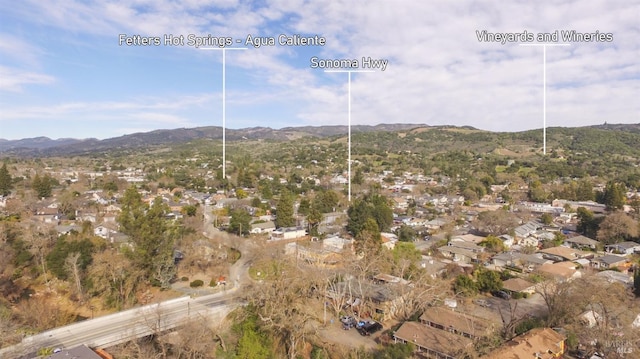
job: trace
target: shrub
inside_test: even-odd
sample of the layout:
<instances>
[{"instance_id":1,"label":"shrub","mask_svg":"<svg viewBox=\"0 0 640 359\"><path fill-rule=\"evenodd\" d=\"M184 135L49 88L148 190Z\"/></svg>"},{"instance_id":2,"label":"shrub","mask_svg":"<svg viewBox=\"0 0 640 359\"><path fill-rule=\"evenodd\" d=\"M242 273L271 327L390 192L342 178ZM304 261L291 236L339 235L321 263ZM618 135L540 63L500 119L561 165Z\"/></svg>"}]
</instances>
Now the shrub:
<instances>
[{"instance_id":1,"label":"shrub","mask_svg":"<svg viewBox=\"0 0 640 359\"><path fill-rule=\"evenodd\" d=\"M195 280L190 283L190 287L194 288L203 286L204 284L204 282L203 281L198 279L199 280Z\"/></svg>"},{"instance_id":2,"label":"shrub","mask_svg":"<svg viewBox=\"0 0 640 359\"><path fill-rule=\"evenodd\" d=\"M181 281L185 282L189 280L189 278L185 276L183 276L182 278L181 276Z\"/></svg>"},{"instance_id":3,"label":"shrub","mask_svg":"<svg viewBox=\"0 0 640 359\"><path fill-rule=\"evenodd\" d=\"M209 286L211 287L215 287L217 284L217 280L214 278L213 277L210 281Z\"/></svg>"}]
</instances>

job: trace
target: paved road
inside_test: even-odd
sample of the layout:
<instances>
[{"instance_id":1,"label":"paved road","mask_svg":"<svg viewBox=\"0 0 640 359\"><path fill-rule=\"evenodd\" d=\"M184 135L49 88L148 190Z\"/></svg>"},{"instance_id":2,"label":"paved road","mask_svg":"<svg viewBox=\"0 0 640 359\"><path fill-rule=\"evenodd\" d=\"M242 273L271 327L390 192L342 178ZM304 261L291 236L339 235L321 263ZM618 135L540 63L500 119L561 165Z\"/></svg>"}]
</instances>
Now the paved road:
<instances>
[{"instance_id":1,"label":"paved road","mask_svg":"<svg viewBox=\"0 0 640 359\"><path fill-rule=\"evenodd\" d=\"M183 297L120 312L88 320L57 328L24 338L21 344L0 350L0 358L13 358L22 355L35 352L41 348L49 347L53 348L60 347L69 348L83 344L93 347L107 347L115 345L137 338L173 328L194 319L207 318L216 315L222 317L242 303L237 298L237 289L225 292L196 298Z\"/></svg>"}]
</instances>

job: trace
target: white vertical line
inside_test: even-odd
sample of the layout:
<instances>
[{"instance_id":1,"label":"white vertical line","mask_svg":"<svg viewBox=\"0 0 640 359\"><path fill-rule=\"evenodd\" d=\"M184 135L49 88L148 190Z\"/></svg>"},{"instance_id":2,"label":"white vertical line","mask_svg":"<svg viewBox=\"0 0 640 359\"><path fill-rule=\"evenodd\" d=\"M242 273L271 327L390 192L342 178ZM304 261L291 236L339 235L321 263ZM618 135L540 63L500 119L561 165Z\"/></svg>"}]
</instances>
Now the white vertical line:
<instances>
[{"instance_id":1,"label":"white vertical line","mask_svg":"<svg viewBox=\"0 0 640 359\"><path fill-rule=\"evenodd\" d=\"M351 88L351 72L348 72L348 201L351 202L351 94L350 96Z\"/></svg>"},{"instance_id":2,"label":"white vertical line","mask_svg":"<svg viewBox=\"0 0 640 359\"><path fill-rule=\"evenodd\" d=\"M223 153L222 157L223 165L223 184L226 177L226 55L226 49L222 48L222 107L223 127L222 125Z\"/></svg>"},{"instance_id":3,"label":"white vertical line","mask_svg":"<svg viewBox=\"0 0 640 359\"><path fill-rule=\"evenodd\" d=\"M546 155L546 45L543 45L543 101L543 155Z\"/></svg>"},{"instance_id":4,"label":"white vertical line","mask_svg":"<svg viewBox=\"0 0 640 359\"><path fill-rule=\"evenodd\" d=\"M344 72L348 73L348 201L351 202L351 94L350 96L351 88L351 72L376 72L369 70L326 70L323 72Z\"/></svg>"},{"instance_id":5,"label":"white vertical line","mask_svg":"<svg viewBox=\"0 0 640 359\"><path fill-rule=\"evenodd\" d=\"M539 44L538 43L534 44L527 43L525 44L518 44L521 46L541 46L543 49L543 154L546 155L546 46L570 46L570 44L543 43Z\"/></svg>"}]
</instances>

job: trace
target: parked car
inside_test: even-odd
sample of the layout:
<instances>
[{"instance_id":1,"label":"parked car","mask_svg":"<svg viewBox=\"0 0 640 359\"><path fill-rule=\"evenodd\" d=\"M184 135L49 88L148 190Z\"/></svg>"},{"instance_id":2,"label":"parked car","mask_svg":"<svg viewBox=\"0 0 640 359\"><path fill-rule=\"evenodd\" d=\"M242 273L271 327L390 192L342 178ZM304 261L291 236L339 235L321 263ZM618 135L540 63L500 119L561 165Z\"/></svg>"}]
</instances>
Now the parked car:
<instances>
[{"instance_id":1,"label":"parked car","mask_svg":"<svg viewBox=\"0 0 640 359\"><path fill-rule=\"evenodd\" d=\"M488 301L484 299L478 299L473 302L478 305L484 307L489 308L491 307L491 303Z\"/></svg>"},{"instance_id":2,"label":"parked car","mask_svg":"<svg viewBox=\"0 0 640 359\"><path fill-rule=\"evenodd\" d=\"M343 329L347 330L356 326L357 322L357 321L354 317L350 316L342 316L340 320L343 325Z\"/></svg>"},{"instance_id":3,"label":"parked car","mask_svg":"<svg viewBox=\"0 0 640 359\"><path fill-rule=\"evenodd\" d=\"M374 321L365 321L367 322L362 322L358 323L358 327L357 329L359 333L363 336L368 336L382 329L382 325L378 322Z\"/></svg>"},{"instance_id":4,"label":"parked car","mask_svg":"<svg viewBox=\"0 0 640 359\"><path fill-rule=\"evenodd\" d=\"M498 290L500 291L496 291L492 292L492 295L499 298L507 300L511 298L510 294L502 290Z\"/></svg>"}]
</instances>

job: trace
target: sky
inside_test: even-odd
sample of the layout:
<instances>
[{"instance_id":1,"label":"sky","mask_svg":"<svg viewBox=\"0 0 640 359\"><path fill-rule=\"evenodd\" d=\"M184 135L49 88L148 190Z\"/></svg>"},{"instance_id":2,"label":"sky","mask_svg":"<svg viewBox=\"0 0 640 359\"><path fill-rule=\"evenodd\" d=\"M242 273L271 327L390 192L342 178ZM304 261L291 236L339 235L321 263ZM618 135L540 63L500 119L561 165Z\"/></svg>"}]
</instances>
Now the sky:
<instances>
[{"instance_id":1,"label":"sky","mask_svg":"<svg viewBox=\"0 0 640 359\"><path fill-rule=\"evenodd\" d=\"M578 0L542 1L279 0L265 1L222 0L152 1L0 0L0 138L15 139L45 136L52 138L107 138L159 129L223 126L229 128L346 125L392 123L469 126L492 131L518 131L542 128L546 116L546 126L576 127L606 123L640 123L640 1ZM206 51L187 42L189 37L231 39L231 45ZM324 38L324 45L298 46L277 43L280 35L295 36ZM551 38L538 40L537 36L572 31L589 36L581 41ZM158 39L159 45L127 45L126 38L137 36ZM386 68L363 68L363 58L387 61ZM275 45L255 46L247 37L273 38ZM480 41L478 34L484 31L506 37L497 41ZM355 72L326 72L338 59L351 66L336 69ZM165 45L165 36L182 37L185 44Z\"/></svg>"}]
</instances>

